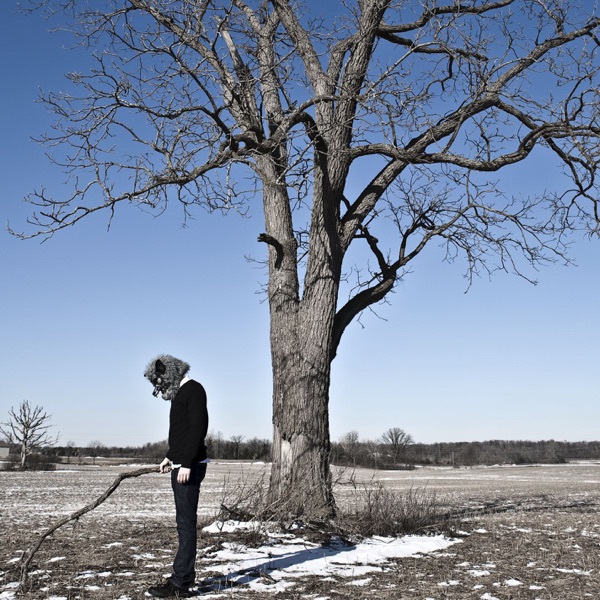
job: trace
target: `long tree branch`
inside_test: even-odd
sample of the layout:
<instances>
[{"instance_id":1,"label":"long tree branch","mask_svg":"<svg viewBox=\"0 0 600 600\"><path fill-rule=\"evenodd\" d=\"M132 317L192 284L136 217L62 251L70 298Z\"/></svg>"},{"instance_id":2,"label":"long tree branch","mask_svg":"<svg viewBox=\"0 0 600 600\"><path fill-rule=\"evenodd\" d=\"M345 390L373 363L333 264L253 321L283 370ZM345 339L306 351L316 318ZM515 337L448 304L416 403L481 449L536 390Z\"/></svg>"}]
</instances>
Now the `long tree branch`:
<instances>
[{"instance_id":1,"label":"long tree branch","mask_svg":"<svg viewBox=\"0 0 600 600\"><path fill-rule=\"evenodd\" d=\"M95 509L101 504L116 490L123 480L136 477L147 474L158 472L158 467L151 467L147 468L143 468L119 474L107 490L96 499L82 508L59 520L41 534L35 542L24 554L21 560L20 569L21 574L20 579L19 588L23 589L27 583L29 567L35 555L40 548L45 539L65 524L78 519L87 513Z\"/></svg>"}]
</instances>

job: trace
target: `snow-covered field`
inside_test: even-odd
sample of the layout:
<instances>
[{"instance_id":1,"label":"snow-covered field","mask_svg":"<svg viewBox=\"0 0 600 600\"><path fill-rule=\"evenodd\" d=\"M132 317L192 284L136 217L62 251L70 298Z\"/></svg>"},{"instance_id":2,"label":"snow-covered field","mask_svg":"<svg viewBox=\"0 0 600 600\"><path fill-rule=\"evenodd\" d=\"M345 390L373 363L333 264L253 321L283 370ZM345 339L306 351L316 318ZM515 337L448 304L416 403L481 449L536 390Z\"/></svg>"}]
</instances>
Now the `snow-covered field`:
<instances>
[{"instance_id":1,"label":"snow-covered field","mask_svg":"<svg viewBox=\"0 0 600 600\"><path fill-rule=\"evenodd\" d=\"M201 492L201 517L204 528L199 544L197 571L207 597L274 597L288 599L356 598L441 600L450 598L479 600L600 598L600 465L591 463L549 466L469 468L465 469L428 468L406 471L335 470L336 498L341 511L355 507L365 491L381 485L400 494L423 489L444 509L467 511L452 532L398 538L374 537L362 540L320 536L293 523L285 527L217 521L220 504L231 506L239 496L268 479L268 465L212 462ZM43 543L31 567L31 586L20 598L124 600L144 597L144 589L168 574L175 547L174 512L168 475L151 474L124 481L107 501L74 524L65 525ZM19 560L38 535L57 520L95 500L122 471L134 470L137 466L70 468L54 472L0 473L0 599L15 599ZM499 510L490 514L490 505Z\"/></svg>"}]
</instances>

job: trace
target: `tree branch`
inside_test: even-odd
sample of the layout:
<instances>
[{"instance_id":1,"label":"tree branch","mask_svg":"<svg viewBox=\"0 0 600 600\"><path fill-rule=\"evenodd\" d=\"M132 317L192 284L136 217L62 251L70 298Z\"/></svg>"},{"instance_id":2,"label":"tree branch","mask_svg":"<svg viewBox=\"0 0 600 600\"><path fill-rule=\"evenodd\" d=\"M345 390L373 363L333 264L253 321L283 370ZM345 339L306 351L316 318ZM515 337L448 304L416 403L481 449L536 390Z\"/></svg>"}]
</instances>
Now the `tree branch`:
<instances>
[{"instance_id":1,"label":"tree branch","mask_svg":"<svg viewBox=\"0 0 600 600\"><path fill-rule=\"evenodd\" d=\"M266 233L262 233L258 236L257 241L266 243L274 248L276 252L276 259L274 265L276 269L280 268L283 260L284 254L284 250L282 245L277 239L270 235Z\"/></svg>"},{"instance_id":2,"label":"tree branch","mask_svg":"<svg viewBox=\"0 0 600 600\"><path fill-rule=\"evenodd\" d=\"M85 514L95 509L109 497L117 488L123 480L136 477L147 474L158 472L158 467L153 467L149 468L143 468L119 474L106 491L95 500L82 508L59 520L41 534L33 545L24 553L20 563L20 570L21 574L19 588L21 591L26 586L28 577L28 570L35 555L40 548L45 539L65 524L78 519Z\"/></svg>"}]
</instances>

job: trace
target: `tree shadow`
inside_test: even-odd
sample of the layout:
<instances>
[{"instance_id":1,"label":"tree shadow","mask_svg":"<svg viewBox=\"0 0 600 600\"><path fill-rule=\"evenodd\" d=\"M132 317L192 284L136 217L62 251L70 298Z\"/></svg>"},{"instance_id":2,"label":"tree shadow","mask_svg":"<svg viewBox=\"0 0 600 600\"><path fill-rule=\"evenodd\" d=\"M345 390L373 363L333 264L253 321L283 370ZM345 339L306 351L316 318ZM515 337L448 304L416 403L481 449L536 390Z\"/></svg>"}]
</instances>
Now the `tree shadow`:
<instances>
[{"instance_id":1,"label":"tree shadow","mask_svg":"<svg viewBox=\"0 0 600 600\"><path fill-rule=\"evenodd\" d=\"M197 586L197 593L215 592L252 583L262 579L266 585L278 583L282 578L274 578L271 573L283 570L289 570L312 561L325 559L335 564L335 557L355 549L355 545L344 542L340 540L329 545L304 549L270 557L241 558L241 562L248 563L255 561L256 563L249 567L241 568L220 576L209 577L203 580L201 584ZM299 572L289 574L293 577L297 577ZM264 549L267 555L268 549Z\"/></svg>"}]
</instances>

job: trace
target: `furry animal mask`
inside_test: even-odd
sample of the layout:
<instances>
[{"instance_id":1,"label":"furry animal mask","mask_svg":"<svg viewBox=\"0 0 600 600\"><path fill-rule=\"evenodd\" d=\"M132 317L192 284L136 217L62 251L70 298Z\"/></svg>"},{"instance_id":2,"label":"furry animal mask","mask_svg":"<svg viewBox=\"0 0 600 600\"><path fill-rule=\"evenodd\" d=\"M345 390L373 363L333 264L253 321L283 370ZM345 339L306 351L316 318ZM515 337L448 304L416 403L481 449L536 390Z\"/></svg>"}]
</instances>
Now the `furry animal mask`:
<instances>
[{"instance_id":1,"label":"furry animal mask","mask_svg":"<svg viewBox=\"0 0 600 600\"><path fill-rule=\"evenodd\" d=\"M144 375L154 386L153 396L157 396L160 392L164 400L172 400L178 392L180 384L182 380L190 370L190 365L185 362L170 355L159 355L147 365Z\"/></svg>"}]
</instances>

